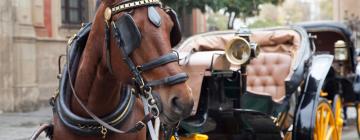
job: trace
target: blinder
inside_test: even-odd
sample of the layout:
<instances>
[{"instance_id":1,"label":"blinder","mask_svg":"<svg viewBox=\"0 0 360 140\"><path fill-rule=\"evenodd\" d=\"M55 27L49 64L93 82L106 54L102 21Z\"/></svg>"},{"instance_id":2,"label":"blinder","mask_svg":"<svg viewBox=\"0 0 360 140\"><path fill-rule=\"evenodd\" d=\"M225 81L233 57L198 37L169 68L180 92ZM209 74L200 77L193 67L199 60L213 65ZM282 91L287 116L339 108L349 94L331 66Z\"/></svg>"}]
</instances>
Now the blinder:
<instances>
[{"instance_id":1,"label":"blinder","mask_svg":"<svg viewBox=\"0 0 360 140\"><path fill-rule=\"evenodd\" d=\"M150 70L163 65L173 62L178 61L178 55L175 53L171 53L163 55L156 59L144 64L136 66L129 56L134 50L140 46L141 34L131 15L126 13L115 22L111 22L114 33L115 38L117 38L118 48L122 51L120 51L124 56L123 60L126 62L130 70L134 76L135 81L140 87L144 86L146 88L150 88L155 86L166 85L172 85L180 83L185 81L188 79L188 75L185 73L179 73L175 75L158 80L145 82L141 76L141 72ZM134 39L126 39L126 37L131 37Z\"/></svg>"},{"instance_id":2,"label":"blinder","mask_svg":"<svg viewBox=\"0 0 360 140\"><path fill-rule=\"evenodd\" d=\"M118 31L117 30L121 42L117 42L122 46L125 46L123 47L127 56L129 56L134 50L140 46L141 38L141 34L132 17L132 16L126 13L118 19L115 23L116 27L117 27Z\"/></svg>"}]
</instances>

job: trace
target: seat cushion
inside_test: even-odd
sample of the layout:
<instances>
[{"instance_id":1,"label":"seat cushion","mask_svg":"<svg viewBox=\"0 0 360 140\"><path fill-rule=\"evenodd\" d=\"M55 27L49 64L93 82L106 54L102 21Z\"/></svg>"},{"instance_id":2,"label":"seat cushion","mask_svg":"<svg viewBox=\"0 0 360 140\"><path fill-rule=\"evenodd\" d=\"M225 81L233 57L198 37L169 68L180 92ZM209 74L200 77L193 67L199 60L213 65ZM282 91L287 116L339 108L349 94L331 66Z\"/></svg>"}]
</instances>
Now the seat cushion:
<instances>
[{"instance_id":1,"label":"seat cushion","mask_svg":"<svg viewBox=\"0 0 360 140\"><path fill-rule=\"evenodd\" d=\"M247 90L256 94L270 96L271 96L274 102L280 102L285 96L285 84L284 80L288 75L290 71L291 63L291 58L290 54L283 53L267 52L263 52L255 59L251 61L247 68L248 77L247 78Z\"/></svg>"}]
</instances>

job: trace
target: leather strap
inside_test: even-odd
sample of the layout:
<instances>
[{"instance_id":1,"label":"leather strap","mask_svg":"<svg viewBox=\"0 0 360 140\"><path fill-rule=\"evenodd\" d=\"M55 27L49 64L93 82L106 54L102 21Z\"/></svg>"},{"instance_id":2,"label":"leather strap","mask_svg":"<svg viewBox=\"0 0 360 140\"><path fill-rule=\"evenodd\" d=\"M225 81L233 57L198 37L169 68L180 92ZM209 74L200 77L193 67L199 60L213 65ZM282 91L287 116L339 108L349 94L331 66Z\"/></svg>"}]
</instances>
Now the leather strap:
<instances>
[{"instance_id":1,"label":"leather strap","mask_svg":"<svg viewBox=\"0 0 360 140\"><path fill-rule=\"evenodd\" d=\"M144 85L144 82L140 73L133 62L128 55L125 48L127 47L129 47L124 45L123 37L121 36L121 32L116 25L115 22L112 21L111 23L113 31L114 31L114 35L117 40L118 47L120 50L121 55L123 56L123 60L128 66L130 70L134 77L134 79L137 85L142 86Z\"/></svg>"},{"instance_id":2,"label":"leather strap","mask_svg":"<svg viewBox=\"0 0 360 140\"><path fill-rule=\"evenodd\" d=\"M155 68L168 63L178 61L178 55L175 53L169 53L167 54L162 56L154 60L142 65L138 66L137 67L139 71L147 71L151 69Z\"/></svg>"},{"instance_id":3,"label":"leather strap","mask_svg":"<svg viewBox=\"0 0 360 140\"><path fill-rule=\"evenodd\" d=\"M106 64L108 68L110 73L113 74L111 62L110 49L110 31L108 22L106 22L105 25L105 40L106 56Z\"/></svg>"},{"instance_id":4,"label":"leather strap","mask_svg":"<svg viewBox=\"0 0 360 140\"><path fill-rule=\"evenodd\" d=\"M151 81L147 82L146 86L152 87L162 85L166 85L168 86L173 85L184 82L188 79L188 75L185 73L181 73L171 76L163 78L165 79Z\"/></svg>"}]
</instances>

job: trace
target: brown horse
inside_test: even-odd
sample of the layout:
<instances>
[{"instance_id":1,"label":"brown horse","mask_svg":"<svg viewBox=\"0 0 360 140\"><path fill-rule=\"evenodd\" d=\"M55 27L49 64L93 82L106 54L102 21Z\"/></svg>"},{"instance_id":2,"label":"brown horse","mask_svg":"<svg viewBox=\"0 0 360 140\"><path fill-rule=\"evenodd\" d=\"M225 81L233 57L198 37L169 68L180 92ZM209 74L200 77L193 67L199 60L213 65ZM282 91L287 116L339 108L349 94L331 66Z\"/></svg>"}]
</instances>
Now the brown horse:
<instances>
[{"instance_id":1,"label":"brown horse","mask_svg":"<svg viewBox=\"0 0 360 140\"><path fill-rule=\"evenodd\" d=\"M141 40L134 50L129 54L129 58L136 66L150 62L167 54L171 53L172 41L171 43L172 36L170 35L176 23L172 19L170 15L159 5L151 5L155 11L149 10L149 6L139 6L117 13L113 13L109 20L105 19L107 15L104 14L108 8L125 2L121 0L103 0L98 9L94 20L84 49L79 64L74 82L74 92L85 106L90 111L101 118L110 114L116 110L123 99L123 89L129 85L134 85L134 73L124 59L126 54L121 51L121 41L130 41L135 38L132 36L123 36L122 40L116 38L116 33L111 24L114 21L121 20L124 15L130 15L141 34ZM193 106L193 102L191 90L183 80L180 82L176 82L172 84L163 84L152 87L152 94L155 98L160 110L159 115L161 122L170 126L175 124L189 115ZM172 61L140 73L144 81L152 81L173 76L182 72L177 62ZM101 135L84 135L74 132L61 121L58 114L54 113L53 123L54 121L53 139L102 139ZM144 109L143 104L139 98L136 98L130 112L117 128L121 130L127 130L131 128L140 120L144 118ZM136 132L123 134L115 133L106 133L106 139L146 139L146 129L142 129ZM89 113L81 107L76 99L72 94L69 104L71 111L75 114L85 118L91 119ZM161 25L156 25L150 17L150 11L155 13L155 20L161 20ZM108 47L106 37L107 33L105 26L112 30L109 31L109 40ZM134 88L133 87L130 94L134 94ZM137 92L141 89L135 88Z\"/></svg>"}]
</instances>

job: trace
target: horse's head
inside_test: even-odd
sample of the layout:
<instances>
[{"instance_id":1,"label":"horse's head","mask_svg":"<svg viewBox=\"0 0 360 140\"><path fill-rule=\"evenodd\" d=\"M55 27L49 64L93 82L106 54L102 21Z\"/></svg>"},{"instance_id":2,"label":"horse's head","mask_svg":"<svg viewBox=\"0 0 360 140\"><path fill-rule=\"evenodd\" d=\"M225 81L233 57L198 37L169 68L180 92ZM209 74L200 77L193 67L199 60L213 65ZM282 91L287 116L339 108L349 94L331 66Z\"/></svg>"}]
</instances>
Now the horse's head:
<instances>
[{"instance_id":1,"label":"horse's head","mask_svg":"<svg viewBox=\"0 0 360 140\"><path fill-rule=\"evenodd\" d=\"M193 106L193 100L191 90L185 82L187 78L179 66L177 61L177 55L172 51L172 47L180 41L181 36L177 19L176 14L169 9L165 9L156 4L153 5L141 6L123 11L114 13L114 7L118 6L121 0L109 0L101 6L99 10L104 14L105 20L110 12L108 7L112 7L112 16L108 19L109 32L108 36L109 40L108 48L104 47L102 63L107 66L115 77L122 81L137 81L136 76L136 70L140 73L141 80L150 87L158 105L160 106L160 119L166 124L174 124L190 114ZM132 69L129 61L133 62L136 68ZM125 60L127 55L130 60ZM144 0L148 2L153 0Z\"/></svg>"}]
</instances>

